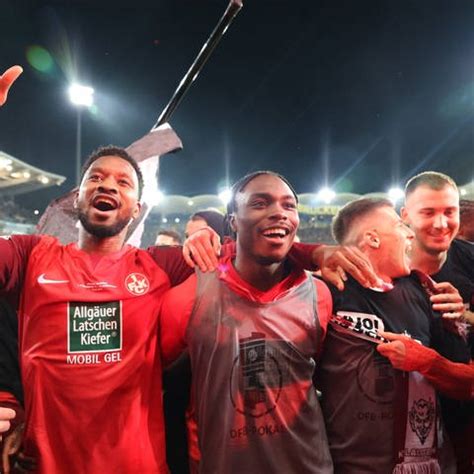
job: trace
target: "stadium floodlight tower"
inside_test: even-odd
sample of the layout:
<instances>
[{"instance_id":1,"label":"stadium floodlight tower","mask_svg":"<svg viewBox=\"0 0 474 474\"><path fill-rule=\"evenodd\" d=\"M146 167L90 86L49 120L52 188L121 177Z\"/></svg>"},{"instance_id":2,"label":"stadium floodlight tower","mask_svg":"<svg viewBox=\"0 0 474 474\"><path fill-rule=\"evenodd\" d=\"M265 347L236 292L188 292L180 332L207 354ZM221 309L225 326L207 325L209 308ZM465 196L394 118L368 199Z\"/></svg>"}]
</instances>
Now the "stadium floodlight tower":
<instances>
[{"instance_id":1,"label":"stadium floodlight tower","mask_svg":"<svg viewBox=\"0 0 474 474\"><path fill-rule=\"evenodd\" d=\"M76 185L79 186L81 167L81 161L82 129L82 111L84 107L90 108L93 104L94 89L90 87L74 83L69 88L69 97L72 104L76 106L77 114L76 139Z\"/></svg>"}]
</instances>

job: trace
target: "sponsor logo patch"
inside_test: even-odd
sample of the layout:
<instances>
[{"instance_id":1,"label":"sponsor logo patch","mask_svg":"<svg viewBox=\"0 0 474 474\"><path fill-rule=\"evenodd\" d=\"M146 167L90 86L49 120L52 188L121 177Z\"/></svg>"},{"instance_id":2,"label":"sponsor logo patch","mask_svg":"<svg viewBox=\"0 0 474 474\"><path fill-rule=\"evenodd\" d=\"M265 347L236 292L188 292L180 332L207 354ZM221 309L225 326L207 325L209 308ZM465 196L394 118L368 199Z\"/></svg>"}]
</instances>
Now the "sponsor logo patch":
<instances>
[{"instance_id":1,"label":"sponsor logo patch","mask_svg":"<svg viewBox=\"0 0 474 474\"><path fill-rule=\"evenodd\" d=\"M276 408L282 389L283 377L281 368L273 349L267 342L263 333L253 332L252 336L239 340L239 354L234 361L231 375L230 392L231 400L234 407L238 412L254 418L258 418L271 412ZM241 372L235 377L235 371Z\"/></svg>"},{"instance_id":2,"label":"sponsor logo patch","mask_svg":"<svg viewBox=\"0 0 474 474\"><path fill-rule=\"evenodd\" d=\"M85 352L100 352L114 350L120 350L122 347L122 310L120 301L111 301L113 302L99 303L70 302L68 306L68 353Z\"/></svg>"},{"instance_id":3,"label":"sponsor logo patch","mask_svg":"<svg viewBox=\"0 0 474 474\"><path fill-rule=\"evenodd\" d=\"M378 317L376 315L364 313L343 311L338 311L337 314L332 316L330 320L330 324L334 329L375 343L382 342L383 338L379 335L379 331L384 329L383 321Z\"/></svg>"}]
</instances>

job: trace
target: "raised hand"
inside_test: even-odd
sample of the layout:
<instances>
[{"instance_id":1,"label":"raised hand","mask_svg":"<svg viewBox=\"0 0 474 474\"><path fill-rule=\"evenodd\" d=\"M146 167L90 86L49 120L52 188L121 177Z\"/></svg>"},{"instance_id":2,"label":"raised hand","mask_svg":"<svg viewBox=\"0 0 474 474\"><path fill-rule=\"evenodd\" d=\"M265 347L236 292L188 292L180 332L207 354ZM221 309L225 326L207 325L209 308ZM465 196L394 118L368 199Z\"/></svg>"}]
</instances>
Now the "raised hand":
<instances>
[{"instance_id":1,"label":"raised hand","mask_svg":"<svg viewBox=\"0 0 474 474\"><path fill-rule=\"evenodd\" d=\"M14 82L20 75L23 71L23 68L21 66L15 65L6 70L0 77L0 107L6 102L8 94L10 88Z\"/></svg>"}]
</instances>

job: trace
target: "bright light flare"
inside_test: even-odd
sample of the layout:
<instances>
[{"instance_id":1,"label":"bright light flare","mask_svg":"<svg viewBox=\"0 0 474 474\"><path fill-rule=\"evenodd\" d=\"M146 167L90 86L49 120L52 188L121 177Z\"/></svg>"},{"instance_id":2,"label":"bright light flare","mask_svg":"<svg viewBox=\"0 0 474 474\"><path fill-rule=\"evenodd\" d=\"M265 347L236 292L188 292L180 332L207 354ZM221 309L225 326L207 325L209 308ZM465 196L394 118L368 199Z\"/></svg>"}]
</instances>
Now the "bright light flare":
<instances>
[{"instance_id":1,"label":"bright light flare","mask_svg":"<svg viewBox=\"0 0 474 474\"><path fill-rule=\"evenodd\" d=\"M69 97L71 101L74 105L81 106L90 107L93 105L93 101L94 89L90 87L81 85L76 83L77 84L72 84L69 88Z\"/></svg>"},{"instance_id":2,"label":"bright light flare","mask_svg":"<svg viewBox=\"0 0 474 474\"><path fill-rule=\"evenodd\" d=\"M227 205L230 201L232 196L232 192L230 188L224 188L218 195L219 199L223 202L224 205Z\"/></svg>"},{"instance_id":3,"label":"bright light flare","mask_svg":"<svg viewBox=\"0 0 474 474\"><path fill-rule=\"evenodd\" d=\"M328 204L335 198L336 194L333 190L328 187L324 187L319 191L317 195L318 199L319 199L325 203Z\"/></svg>"},{"instance_id":4,"label":"bright light flare","mask_svg":"<svg viewBox=\"0 0 474 474\"><path fill-rule=\"evenodd\" d=\"M394 187L390 189L389 188L388 194L387 192L389 198L392 202L396 203L404 199L405 194L403 189L402 189L398 187Z\"/></svg>"}]
</instances>

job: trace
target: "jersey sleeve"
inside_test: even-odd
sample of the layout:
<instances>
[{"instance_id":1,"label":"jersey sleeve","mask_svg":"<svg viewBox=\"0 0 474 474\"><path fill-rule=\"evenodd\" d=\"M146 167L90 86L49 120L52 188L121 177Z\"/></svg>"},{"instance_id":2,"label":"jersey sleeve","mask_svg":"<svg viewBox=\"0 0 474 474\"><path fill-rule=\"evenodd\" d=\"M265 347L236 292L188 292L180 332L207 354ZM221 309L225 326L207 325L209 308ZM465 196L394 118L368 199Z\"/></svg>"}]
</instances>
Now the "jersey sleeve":
<instances>
[{"instance_id":1,"label":"jersey sleeve","mask_svg":"<svg viewBox=\"0 0 474 474\"><path fill-rule=\"evenodd\" d=\"M194 274L183 283L171 289L164 295L160 310L160 331L159 335L163 364L166 366L173 362L186 348L186 331L195 300L196 289L197 285L197 276Z\"/></svg>"},{"instance_id":2,"label":"jersey sleeve","mask_svg":"<svg viewBox=\"0 0 474 474\"><path fill-rule=\"evenodd\" d=\"M412 340L402 341L406 349L406 355L402 369L406 371L410 371L414 370L418 371L428 379L437 390L449 397L456 399L465 399L474 398L474 364L455 363L448 360L432 349L423 346Z\"/></svg>"},{"instance_id":3,"label":"jersey sleeve","mask_svg":"<svg viewBox=\"0 0 474 474\"><path fill-rule=\"evenodd\" d=\"M182 246L152 246L147 249L148 252L159 266L168 276L171 286L176 286L183 282L193 274L194 270L187 265L182 254Z\"/></svg>"},{"instance_id":4,"label":"jersey sleeve","mask_svg":"<svg viewBox=\"0 0 474 474\"><path fill-rule=\"evenodd\" d=\"M29 256L33 248L39 241L41 237L34 235L16 235L9 237L0 237L0 294L6 296L11 300L13 295L18 296L21 290L25 274Z\"/></svg>"}]
</instances>

